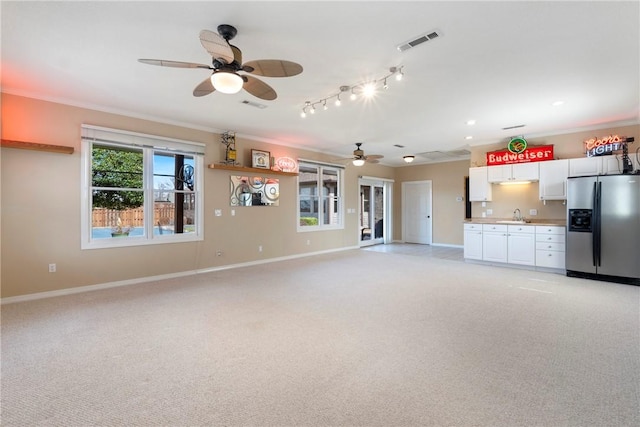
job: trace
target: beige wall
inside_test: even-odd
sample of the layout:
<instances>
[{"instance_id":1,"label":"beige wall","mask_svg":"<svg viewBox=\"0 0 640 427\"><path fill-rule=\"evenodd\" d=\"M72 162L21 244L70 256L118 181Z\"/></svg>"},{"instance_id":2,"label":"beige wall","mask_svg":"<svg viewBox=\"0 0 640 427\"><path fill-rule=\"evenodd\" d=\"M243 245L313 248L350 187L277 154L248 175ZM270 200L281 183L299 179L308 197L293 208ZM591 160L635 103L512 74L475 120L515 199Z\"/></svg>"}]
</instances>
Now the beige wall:
<instances>
[{"instance_id":1,"label":"beige wall","mask_svg":"<svg viewBox=\"0 0 640 427\"><path fill-rule=\"evenodd\" d=\"M205 164L217 163L225 156L219 134L11 95L2 94L2 139L72 146L77 150L70 155L6 148L0 150L0 188L2 212L0 230L1 298L163 275L167 275L267 259L357 246L359 242L358 214L344 214L345 230L299 233L296 229L296 177L280 177L281 198L279 207L236 208L236 216L231 217L228 196L230 171L205 170L204 241L107 249L80 250L80 124L89 124L206 143ZM431 180L433 187L433 244L463 245L462 222L464 218L464 202L457 202L456 197L464 195L464 177L468 175L469 161L414 165L396 168L367 164L360 168L347 165L344 178L344 209L358 209L358 176L367 176L394 179L393 239L402 240L402 215L401 196L402 182ZM525 191L494 187L494 215L509 216L516 206L526 213L530 208L538 208L541 218L563 218L564 206L556 201L544 206L537 201L537 184L533 184ZM238 160L247 165L251 148L268 150L272 155L326 161L335 160L323 154L237 138ZM563 135L542 140L529 140L533 144L555 144L557 154L564 156L579 152L582 140L594 134ZM484 146L472 149L472 162L481 162L486 151L501 147ZM615 132L638 138L639 126L632 126ZM58 272L48 273L48 263L56 263ZM598 137L615 131L604 130L595 133ZM213 216L214 209L222 209L222 217ZM474 206L474 216L480 216L479 206ZM263 252L257 252L258 245L263 246ZM221 258L216 256L217 251L223 251Z\"/></svg>"},{"instance_id":2,"label":"beige wall","mask_svg":"<svg viewBox=\"0 0 640 427\"><path fill-rule=\"evenodd\" d=\"M296 177L280 176L281 196L279 207L236 207L236 216L230 216L229 195L229 171L206 169L205 174L204 241L106 249L80 250L80 131L82 123L206 143L205 164L219 162L225 154L218 134L10 95L2 93L2 139L72 146L77 150L71 155L7 148L1 149L2 217L1 297L6 297L162 275L172 274L304 253L338 249L358 245L358 227L357 214L346 214L344 230L298 233L296 229ZM237 138L238 161L247 165L251 148L268 150L276 156L332 161L327 155ZM392 178L395 169L378 165L368 165L363 168L347 167L345 174L344 195L345 207L358 208L358 174ZM57 273L48 273L48 263L57 263ZM214 217L214 209L222 209L222 217ZM223 256L217 258L216 251L223 251ZM258 245L263 246L263 252L258 252Z\"/></svg>"},{"instance_id":3,"label":"beige wall","mask_svg":"<svg viewBox=\"0 0 640 427\"><path fill-rule=\"evenodd\" d=\"M492 201L486 203L486 207L482 207L480 202L472 202L472 214L474 218L479 217L490 208L493 212L491 218L512 218L514 209L519 208L526 218L537 219L566 219L566 209L562 201L549 201L545 204L539 200L538 182L526 185L506 186L496 185L492 187L493 194ZM546 145L553 145L555 159L564 159L584 157L583 141L595 137L602 137L616 134L621 136L634 137L636 141L630 145L630 151L634 152L640 145L638 138L640 134L640 125L627 126L579 132L536 138L526 138L529 146ZM506 143L471 147L471 166L486 166L486 152L506 149ZM532 209L537 209L538 215L533 217L528 213Z\"/></svg>"},{"instance_id":4,"label":"beige wall","mask_svg":"<svg viewBox=\"0 0 640 427\"><path fill-rule=\"evenodd\" d=\"M394 213L396 220L394 224L394 237L397 241L402 239L402 183L414 181L432 181L432 213L433 243L447 245L463 245L462 223L465 217L465 202L456 200L457 196L464 199L465 191L464 177L468 175L469 161L461 161L420 165L405 166L396 169L396 182L394 186Z\"/></svg>"}]
</instances>

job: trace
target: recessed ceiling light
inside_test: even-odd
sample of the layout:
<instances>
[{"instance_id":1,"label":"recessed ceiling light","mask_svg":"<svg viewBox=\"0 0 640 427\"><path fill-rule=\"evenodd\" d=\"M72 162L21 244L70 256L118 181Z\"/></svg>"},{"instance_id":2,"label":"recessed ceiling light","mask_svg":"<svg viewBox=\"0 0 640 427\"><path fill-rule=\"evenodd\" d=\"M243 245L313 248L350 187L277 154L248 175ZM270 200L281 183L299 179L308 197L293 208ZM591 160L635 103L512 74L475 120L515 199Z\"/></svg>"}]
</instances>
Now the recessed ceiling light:
<instances>
[{"instance_id":1,"label":"recessed ceiling light","mask_svg":"<svg viewBox=\"0 0 640 427\"><path fill-rule=\"evenodd\" d=\"M469 120L465 123L468 125L474 125L476 124L476 120Z\"/></svg>"},{"instance_id":2,"label":"recessed ceiling light","mask_svg":"<svg viewBox=\"0 0 640 427\"><path fill-rule=\"evenodd\" d=\"M564 104L564 101L560 100L554 102L553 101L552 106L556 107L554 106L560 106Z\"/></svg>"},{"instance_id":3,"label":"recessed ceiling light","mask_svg":"<svg viewBox=\"0 0 640 427\"><path fill-rule=\"evenodd\" d=\"M468 140L472 139L474 137L472 136L466 136L465 139Z\"/></svg>"}]
</instances>

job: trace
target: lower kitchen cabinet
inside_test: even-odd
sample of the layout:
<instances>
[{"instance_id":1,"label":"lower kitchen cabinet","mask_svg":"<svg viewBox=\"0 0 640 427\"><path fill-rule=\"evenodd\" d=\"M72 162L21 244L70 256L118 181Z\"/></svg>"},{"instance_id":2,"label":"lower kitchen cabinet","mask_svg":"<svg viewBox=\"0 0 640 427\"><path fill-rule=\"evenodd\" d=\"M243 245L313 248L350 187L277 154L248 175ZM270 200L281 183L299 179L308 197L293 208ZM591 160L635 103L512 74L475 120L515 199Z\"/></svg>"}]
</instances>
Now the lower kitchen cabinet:
<instances>
[{"instance_id":1,"label":"lower kitchen cabinet","mask_svg":"<svg viewBox=\"0 0 640 427\"><path fill-rule=\"evenodd\" d=\"M508 263L533 266L535 263L536 248L535 243L535 227L532 226L508 225L508 239L507 243L508 251Z\"/></svg>"},{"instance_id":2,"label":"lower kitchen cabinet","mask_svg":"<svg viewBox=\"0 0 640 427\"><path fill-rule=\"evenodd\" d=\"M556 269L565 269L565 227L555 226L536 226L536 266L540 267Z\"/></svg>"},{"instance_id":3,"label":"lower kitchen cabinet","mask_svg":"<svg viewBox=\"0 0 640 427\"><path fill-rule=\"evenodd\" d=\"M476 260L494 263L515 264L523 266L538 267L546 269L563 270L565 266L565 227L559 226L512 225L498 224L482 224L473 223L464 225L464 259Z\"/></svg>"},{"instance_id":4,"label":"lower kitchen cabinet","mask_svg":"<svg viewBox=\"0 0 640 427\"><path fill-rule=\"evenodd\" d=\"M482 225L478 224L464 224L464 258L469 259L482 260L482 252L483 240Z\"/></svg>"},{"instance_id":5,"label":"lower kitchen cabinet","mask_svg":"<svg viewBox=\"0 0 640 427\"><path fill-rule=\"evenodd\" d=\"M506 263L508 259L507 244L507 225L484 224L482 237L483 241L483 255L482 259L486 261Z\"/></svg>"}]
</instances>

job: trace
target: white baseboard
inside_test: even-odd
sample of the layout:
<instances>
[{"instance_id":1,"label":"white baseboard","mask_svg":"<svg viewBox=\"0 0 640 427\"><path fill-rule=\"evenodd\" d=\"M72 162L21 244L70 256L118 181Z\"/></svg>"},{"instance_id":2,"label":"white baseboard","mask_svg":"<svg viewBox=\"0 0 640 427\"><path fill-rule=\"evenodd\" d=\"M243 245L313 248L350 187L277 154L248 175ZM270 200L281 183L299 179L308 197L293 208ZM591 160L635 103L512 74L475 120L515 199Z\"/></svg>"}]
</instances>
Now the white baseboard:
<instances>
[{"instance_id":1,"label":"white baseboard","mask_svg":"<svg viewBox=\"0 0 640 427\"><path fill-rule=\"evenodd\" d=\"M292 255L249 262L202 269L185 271L181 272L162 275L151 276L147 276L140 278L117 281L93 285L82 286L52 291L48 291L10 297L0 299L0 305L15 303L62 296L94 291L149 282L176 278L199 274L265 264L306 257L329 253L355 249L360 249L357 246L346 247Z\"/></svg>"}]
</instances>

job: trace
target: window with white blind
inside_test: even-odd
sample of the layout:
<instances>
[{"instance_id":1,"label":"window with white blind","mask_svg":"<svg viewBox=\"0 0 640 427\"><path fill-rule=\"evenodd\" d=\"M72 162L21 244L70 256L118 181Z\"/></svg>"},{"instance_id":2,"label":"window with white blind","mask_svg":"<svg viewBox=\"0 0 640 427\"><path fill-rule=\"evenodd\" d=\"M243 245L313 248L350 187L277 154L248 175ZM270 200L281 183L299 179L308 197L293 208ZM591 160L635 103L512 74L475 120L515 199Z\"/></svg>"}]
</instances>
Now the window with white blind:
<instances>
[{"instance_id":1,"label":"window with white blind","mask_svg":"<svg viewBox=\"0 0 640 427\"><path fill-rule=\"evenodd\" d=\"M343 167L307 161L299 161L298 188L298 231L308 231L343 228L343 214L342 185Z\"/></svg>"},{"instance_id":2,"label":"window with white blind","mask_svg":"<svg viewBox=\"0 0 640 427\"><path fill-rule=\"evenodd\" d=\"M203 236L202 223L202 180L204 144L195 143L155 136L98 127L82 125L82 199L81 232L83 249L167 243L202 240Z\"/></svg>"}]
</instances>

